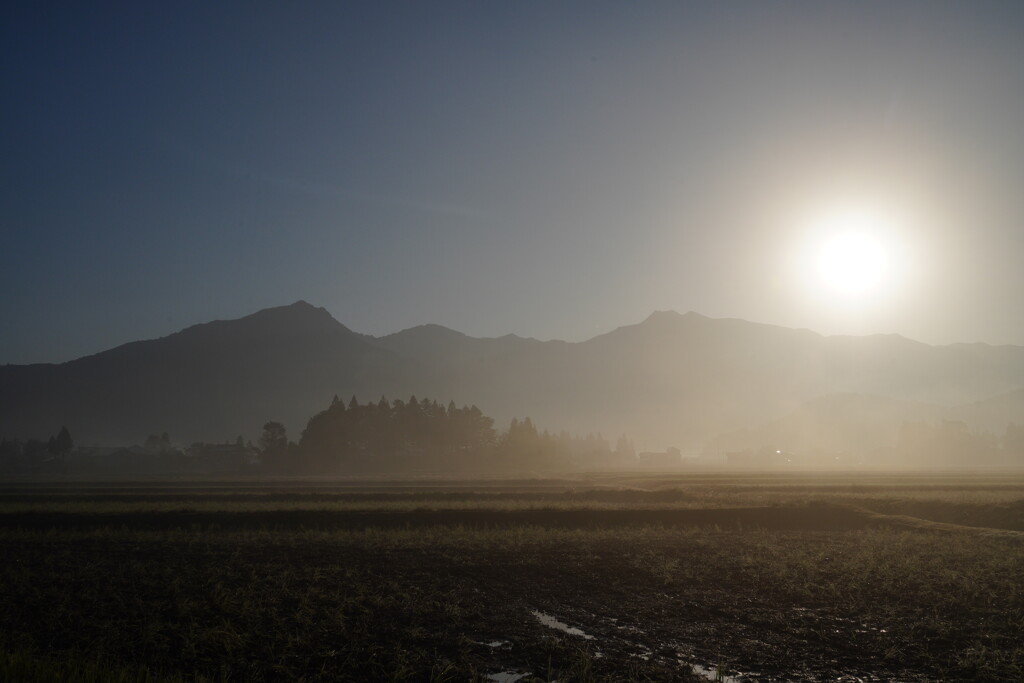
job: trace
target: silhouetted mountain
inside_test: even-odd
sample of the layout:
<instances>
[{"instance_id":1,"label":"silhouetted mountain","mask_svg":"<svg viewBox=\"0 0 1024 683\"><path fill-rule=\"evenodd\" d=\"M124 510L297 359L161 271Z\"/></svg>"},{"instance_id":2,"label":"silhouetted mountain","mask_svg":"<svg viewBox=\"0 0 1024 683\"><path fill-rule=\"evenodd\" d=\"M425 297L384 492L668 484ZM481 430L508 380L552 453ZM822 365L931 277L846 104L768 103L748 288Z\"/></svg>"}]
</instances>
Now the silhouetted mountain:
<instances>
[{"instance_id":1,"label":"silhouetted mountain","mask_svg":"<svg viewBox=\"0 0 1024 683\"><path fill-rule=\"evenodd\" d=\"M237 319L197 325L160 339L134 343L60 365L0 366L0 435L30 437L49 434L66 423L80 443L138 441L151 432L169 431L177 441L227 439L239 434L254 437L266 419L282 420L296 439L309 417L326 406L332 395L401 398L414 394L476 405L503 424L513 416L532 416L540 427L633 436L641 450L675 444L685 450L702 449L712 438L741 430L780 429L787 416L828 426L870 409L866 403L834 401L815 408L815 398L845 394L872 396L870 413L890 425L908 405L929 404L948 409L1024 387L1024 348L977 345L929 346L894 335L828 338L813 332L730 319L713 319L694 313L656 312L639 324L625 326L583 342L540 341L513 336L480 340L438 325L424 325L379 338L354 333L321 309L302 302Z\"/></svg>"},{"instance_id":2,"label":"silhouetted mountain","mask_svg":"<svg viewBox=\"0 0 1024 683\"><path fill-rule=\"evenodd\" d=\"M304 421L338 390L363 386L364 377L373 376L372 385L385 380L396 361L387 352L334 320L327 311L302 301L289 306L267 309L240 319L199 324L160 339L130 343L101 353L58 365L4 366L0 372L0 434L47 434L53 423L68 424L80 443L140 441L147 433L168 430L177 440L222 440L238 434L254 435L264 420L281 418L296 426Z\"/></svg>"}]
</instances>

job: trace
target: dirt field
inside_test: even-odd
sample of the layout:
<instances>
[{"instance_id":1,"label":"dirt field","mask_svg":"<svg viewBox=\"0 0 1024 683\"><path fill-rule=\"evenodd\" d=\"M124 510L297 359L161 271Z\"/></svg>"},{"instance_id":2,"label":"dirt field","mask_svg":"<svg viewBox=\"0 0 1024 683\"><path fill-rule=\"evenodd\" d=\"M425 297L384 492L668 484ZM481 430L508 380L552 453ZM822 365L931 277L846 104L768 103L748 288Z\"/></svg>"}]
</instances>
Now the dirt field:
<instances>
[{"instance_id":1,"label":"dirt field","mask_svg":"<svg viewBox=\"0 0 1024 683\"><path fill-rule=\"evenodd\" d=\"M987 476L909 477L654 476L646 474L513 481L285 482L274 484L10 486L0 489L0 678L110 680L715 680L1021 680L1024 666L1024 479Z\"/></svg>"}]
</instances>

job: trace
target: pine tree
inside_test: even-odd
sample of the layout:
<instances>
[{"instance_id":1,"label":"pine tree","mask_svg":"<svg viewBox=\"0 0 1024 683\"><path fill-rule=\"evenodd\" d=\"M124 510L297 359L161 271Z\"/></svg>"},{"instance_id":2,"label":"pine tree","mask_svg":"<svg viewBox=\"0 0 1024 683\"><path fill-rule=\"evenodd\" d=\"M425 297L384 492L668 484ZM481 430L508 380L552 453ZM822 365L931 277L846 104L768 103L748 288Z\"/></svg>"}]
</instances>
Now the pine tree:
<instances>
[{"instance_id":1,"label":"pine tree","mask_svg":"<svg viewBox=\"0 0 1024 683\"><path fill-rule=\"evenodd\" d=\"M66 426L62 426L60 431L56 438L56 445L58 454L62 458L66 457L74 448L74 443L69 431Z\"/></svg>"}]
</instances>

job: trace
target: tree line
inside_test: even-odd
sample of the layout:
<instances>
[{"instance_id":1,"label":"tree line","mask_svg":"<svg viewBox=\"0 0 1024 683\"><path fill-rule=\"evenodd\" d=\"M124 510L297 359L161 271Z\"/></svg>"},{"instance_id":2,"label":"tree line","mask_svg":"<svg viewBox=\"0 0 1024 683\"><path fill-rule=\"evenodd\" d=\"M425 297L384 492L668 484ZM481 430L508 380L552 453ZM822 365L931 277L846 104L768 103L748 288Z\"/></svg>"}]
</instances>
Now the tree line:
<instances>
[{"instance_id":1,"label":"tree line","mask_svg":"<svg viewBox=\"0 0 1024 683\"><path fill-rule=\"evenodd\" d=\"M407 401L385 399L361 404L354 395L347 404L335 397L329 407L310 418L297 443L289 442L283 424L276 422L265 423L260 441L264 465L269 471L284 472L321 471L388 471L412 469L489 469L507 467L554 468L571 466L574 462L608 460L620 456L624 459L633 455L632 446L625 437L620 438L614 451L601 435L576 436L563 432L556 434L538 430L529 418L512 420L507 431L497 432L493 420L474 405L458 407L451 400L446 407L435 400L411 398Z\"/></svg>"},{"instance_id":2,"label":"tree line","mask_svg":"<svg viewBox=\"0 0 1024 683\"><path fill-rule=\"evenodd\" d=\"M56 435L51 435L46 442L39 439L28 439L24 441L17 439L0 438L0 467L11 467L23 462L37 462L52 460L59 463L64 461L73 450L75 444L67 427L63 425Z\"/></svg>"},{"instance_id":3,"label":"tree line","mask_svg":"<svg viewBox=\"0 0 1024 683\"><path fill-rule=\"evenodd\" d=\"M297 443L289 439L285 426L276 420L265 423L256 448L239 436L235 441L216 444L197 443L183 449L173 444L167 432L149 434L142 446L110 448L90 447L89 458L68 458L75 445L66 426L48 440L0 439L0 472L87 472L92 470L116 473L126 468L138 475L183 472L246 471L271 475L315 473L433 471L483 471L499 469L559 469L628 461L634 457L632 443L623 435L613 448L599 433L582 436L538 430L530 418L513 418L506 431L495 429L494 419L473 405L459 407L451 400L446 406L432 399L381 400L362 403L354 396L346 403L335 396L328 407L310 418Z\"/></svg>"}]
</instances>

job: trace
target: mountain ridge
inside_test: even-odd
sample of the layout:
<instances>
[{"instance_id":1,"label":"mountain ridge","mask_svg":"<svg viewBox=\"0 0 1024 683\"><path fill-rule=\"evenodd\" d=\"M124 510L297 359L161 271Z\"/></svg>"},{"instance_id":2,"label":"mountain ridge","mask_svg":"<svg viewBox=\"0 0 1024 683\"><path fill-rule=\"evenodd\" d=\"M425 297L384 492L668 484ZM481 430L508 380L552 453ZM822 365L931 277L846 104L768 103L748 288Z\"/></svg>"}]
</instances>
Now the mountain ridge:
<instances>
[{"instance_id":1,"label":"mountain ridge","mask_svg":"<svg viewBox=\"0 0 1024 683\"><path fill-rule=\"evenodd\" d=\"M544 340L512 333L496 336L475 337L461 331L436 323L424 323L377 336L365 333L356 332L338 320L324 307L313 306L302 298L292 303L264 308L238 318L216 319L204 322L195 323L161 336L129 341L102 350L66 360L30 363L0 363L0 367L57 366L83 359L98 356L130 345L166 339L191 331L229 323L265 319L283 312L306 311L324 316L341 329L361 337L379 341L397 337L421 330L441 330L461 338L484 341L493 340L513 339L540 343L583 344L624 329L637 328L669 318L698 320L729 324L734 323L764 330L775 330L812 335L822 339L847 340L883 339L909 342L916 345L942 349L950 348L1008 350L1023 350L1024 345L1006 344L992 344L985 342L954 342L947 344L932 344L911 338L898 333L873 333L865 335L836 334L827 335L808 328L798 328L731 317L711 317L692 310L682 313L671 309L655 310L638 323L627 324L579 341L570 341L553 338Z\"/></svg>"},{"instance_id":2,"label":"mountain ridge","mask_svg":"<svg viewBox=\"0 0 1024 683\"><path fill-rule=\"evenodd\" d=\"M578 432L627 433L646 443L700 449L720 435L755 429L785 418L818 397L844 393L884 396L894 401L922 402L950 408L980 402L1024 387L1024 347L965 344L933 346L897 335L825 336L816 332L731 318L712 318L695 312L655 311L639 323L622 326L580 342L544 341L512 335L478 338L431 322L377 337L352 331L324 309L302 300L237 318L200 323L159 338L132 342L59 364L0 365L0 436L37 437L64 423L84 442L138 442L149 433L167 431L181 440L225 440L240 434L254 437L265 420L282 420L296 439L308 418L324 407L334 394L401 398L412 394L476 405L501 421L529 415L541 426ZM1002 402L1001 416L1017 404ZM984 413L984 406L964 414Z\"/></svg>"}]
</instances>

